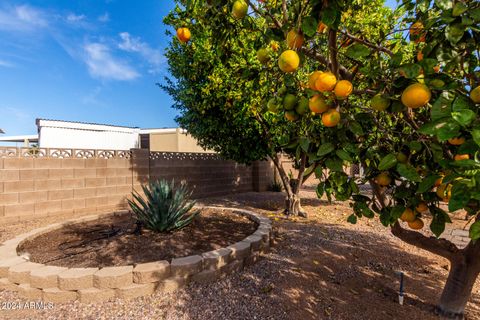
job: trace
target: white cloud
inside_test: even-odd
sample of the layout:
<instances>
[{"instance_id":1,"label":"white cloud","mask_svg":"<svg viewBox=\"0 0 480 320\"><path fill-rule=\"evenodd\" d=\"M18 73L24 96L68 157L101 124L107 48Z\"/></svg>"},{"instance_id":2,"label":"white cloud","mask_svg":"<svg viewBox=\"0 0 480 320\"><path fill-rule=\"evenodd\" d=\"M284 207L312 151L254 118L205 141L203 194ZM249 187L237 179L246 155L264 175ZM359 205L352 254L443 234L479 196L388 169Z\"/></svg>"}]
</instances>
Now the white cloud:
<instances>
[{"instance_id":1,"label":"white cloud","mask_svg":"<svg viewBox=\"0 0 480 320\"><path fill-rule=\"evenodd\" d=\"M73 23L80 22L84 20L85 20L86 16L82 14L80 15L76 15L72 13L68 15L66 19L68 20L66 21Z\"/></svg>"},{"instance_id":2,"label":"white cloud","mask_svg":"<svg viewBox=\"0 0 480 320\"><path fill-rule=\"evenodd\" d=\"M118 80L122 81L135 79L140 76L138 72L126 63L115 57L111 53L109 47L101 43L89 43L84 46L85 54L85 62L92 77L110 80Z\"/></svg>"},{"instance_id":3,"label":"white cloud","mask_svg":"<svg viewBox=\"0 0 480 320\"><path fill-rule=\"evenodd\" d=\"M9 62L4 60L0 60L0 67L2 67L11 68L15 66L13 64Z\"/></svg>"},{"instance_id":4,"label":"white cloud","mask_svg":"<svg viewBox=\"0 0 480 320\"><path fill-rule=\"evenodd\" d=\"M48 22L47 16L45 12L39 9L26 5L21 5L23 6L18 6L6 8L0 8L0 30L15 31L30 31L37 30L40 28L44 28L48 26Z\"/></svg>"},{"instance_id":5,"label":"white cloud","mask_svg":"<svg viewBox=\"0 0 480 320\"><path fill-rule=\"evenodd\" d=\"M108 12L105 12L104 14L98 17L98 21L101 22L105 23L110 21L110 17Z\"/></svg>"},{"instance_id":6,"label":"white cloud","mask_svg":"<svg viewBox=\"0 0 480 320\"><path fill-rule=\"evenodd\" d=\"M156 73L160 71L162 65L166 64L166 59L164 55L158 50L152 48L146 43L141 41L141 39L133 37L127 32L123 32L119 34L119 35L122 40L118 45L119 48L125 51L130 52L134 52L139 54L151 64L153 68L151 72Z\"/></svg>"}]
</instances>

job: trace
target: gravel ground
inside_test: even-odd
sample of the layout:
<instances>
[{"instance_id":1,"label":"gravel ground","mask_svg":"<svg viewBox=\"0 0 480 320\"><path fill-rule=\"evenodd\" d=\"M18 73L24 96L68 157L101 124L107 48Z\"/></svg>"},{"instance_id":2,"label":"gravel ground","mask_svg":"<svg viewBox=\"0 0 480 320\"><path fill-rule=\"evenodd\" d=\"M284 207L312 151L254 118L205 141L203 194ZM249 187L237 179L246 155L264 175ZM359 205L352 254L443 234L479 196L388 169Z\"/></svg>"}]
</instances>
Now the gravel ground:
<instances>
[{"instance_id":1,"label":"gravel ground","mask_svg":"<svg viewBox=\"0 0 480 320\"><path fill-rule=\"evenodd\" d=\"M0 310L0 319L6 319L229 319L435 319L433 309L447 275L447 261L403 243L394 237L375 220L362 220L354 226L344 222L351 211L347 203L329 203L315 198L314 192L304 191L302 195L304 207L310 215L309 219L286 219L280 214L284 197L279 193L249 193L214 199L202 199L202 203L213 205L238 206L251 208L268 216L273 220L276 236L276 246L254 265L247 268L239 274L208 284L191 284L184 289L169 294L157 293L151 296L125 301L119 300L103 303L84 305L79 303L59 304L48 310ZM18 234L52 222L58 218L22 223L0 227L0 241L4 241ZM467 312L467 319L480 319L479 294L480 285L477 281ZM397 304L398 276L395 271L405 271L407 294L404 307ZM26 302L12 292L0 291L0 309L4 302Z\"/></svg>"}]
</instances>

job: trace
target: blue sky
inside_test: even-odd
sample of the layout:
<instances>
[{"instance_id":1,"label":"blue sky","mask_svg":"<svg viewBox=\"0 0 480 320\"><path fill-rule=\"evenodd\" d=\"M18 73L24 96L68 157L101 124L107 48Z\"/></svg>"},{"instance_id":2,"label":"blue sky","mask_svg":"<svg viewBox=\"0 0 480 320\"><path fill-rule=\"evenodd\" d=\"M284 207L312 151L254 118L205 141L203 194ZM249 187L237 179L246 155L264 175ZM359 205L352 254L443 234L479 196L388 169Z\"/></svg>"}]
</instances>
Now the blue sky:
<instances>
[{"instance_id":1,"label":"blue sky","mask_svg":"<svg viewBox=\"0 0 480 320\"><path fill-rule=\"evenodd\" d=\"M167 76L167 63L163 53L170 39L165 36L165 27L162 22L163 17L173 8L173 0L144 0L140 1L110 0L83 0L77 1L32 0L28 1L0 1L0 127L9 135L36 133L35 118L47 118L116 124L148 128L155 127L175 127L175 111L171 109L172 99L154 84Z\"/></svg>"},{"instance_id":2,"label":"blue sky","mask_svg":"<svg viewBox=\"0 0 480 320\"><path fill-rule=\"evenodd\" d=\"M32 134L36 133L35 118L44 118L114 124L146 128L175 127L176 111L171 108L172 99L154 84L167 76L167 63L163 53L170 40L165 34L166 29L162 22L163 18L174 6L173 0L144 0L138 1L114 0L30 0L24 1L9 0L0 2L0 128L4 129L7 135ZM395 0L387 0L388 4L393 5Z\"/></svg>"}]
</instances>

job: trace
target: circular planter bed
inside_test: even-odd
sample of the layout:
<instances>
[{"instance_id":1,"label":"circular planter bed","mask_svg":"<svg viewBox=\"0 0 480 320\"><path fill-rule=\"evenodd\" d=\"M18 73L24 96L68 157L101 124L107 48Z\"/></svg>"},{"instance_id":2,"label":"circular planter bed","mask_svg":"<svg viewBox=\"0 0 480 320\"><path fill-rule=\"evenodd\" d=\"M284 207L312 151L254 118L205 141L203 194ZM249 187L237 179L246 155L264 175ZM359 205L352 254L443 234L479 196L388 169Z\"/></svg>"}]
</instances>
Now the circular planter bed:
<instances>
[{"instance_id":1,"label":"circular planter bed","mask_svg":"<svg viewBox=\"0 0 480 320\"><path fill-rule=\"evenodd\" d=\"M254 263L260 252L269 248L271 232L270 220L251 211L229 208L202 207L200 215L195 222L183 229L169 234L157 234L146 230L140 235L134 234L134 224L129 212L120 212L99 216L91 216L34 230L5 242L0 247L0 286L15 290L27 298L58 302L77 300L87 303L107 300L115 297L124 298L131 298L150 294L157 290L171 291L181 287L191 281L207 282L242 269L245 264Z\"/></svg>"}]
</instances>

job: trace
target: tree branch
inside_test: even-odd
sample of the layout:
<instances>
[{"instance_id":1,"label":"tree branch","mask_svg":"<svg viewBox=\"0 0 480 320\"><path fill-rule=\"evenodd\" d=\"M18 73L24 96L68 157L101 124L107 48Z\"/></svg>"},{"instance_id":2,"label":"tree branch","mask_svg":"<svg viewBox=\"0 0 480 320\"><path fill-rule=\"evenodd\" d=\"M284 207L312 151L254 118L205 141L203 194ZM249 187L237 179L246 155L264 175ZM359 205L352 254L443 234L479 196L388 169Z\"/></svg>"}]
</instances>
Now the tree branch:
<instances>
[{"instance_id":1,"label":"tree branch","mask_svg":"<svg viewBox=\"0 0 480 320\"><path fill-rule=\"evenodd\" d=\"M298 170L297 183L294 190L293 189L294 194L298 194L298 192L303 182L303 173L304 173L307 160L307 153L302 151L300 166Z\"/></svg>"},{"instance_id":2,"label":"tree branch","mask_svg":"<svg viewBox=\"0 0 480 320\"><path fill-rule=\"evenodd\" d=\"M288 17L287 4L286 0L283 0L282 3L283 20L283 23L286 24L288 23Z\"/></svg>"},{"instance_id":3,"label":"tree branch","mask_svg":"<svg viewBox=\"0 0 480 320\"><path fill-rule=\"evenodd\" d=\"M344 35L348 38L358 43L360 43L377 51L384 52L391 56L395 55L394 54L392 51L382 46L380 46L370 42L371 41L364 40L354 36L347 31L340 31L340 33Z\"/></svg>"},{"instance_id":4,"label":"tree branch","mask_svg":"<svg viewBox=\"0 0 480 320\"><path fill-rule=\"evenodd\" d=\"M329 29L328 38L328 43L330 58L330 67L333 74L338 78L339 72L338 56L337 45L337 31L331 28Z\"/></svg>"},{"instance_id":5,"label":"tree branch","mask_svg":"<svg viewBox=\"0 0 480 320\"><path fill-rule=\"evenodd\" d=\"M401 227L400 223L397 221L391 228L392 234L407 243L412 245L443 257L451 261L460 251L454 244L449 241L445 239L440 239L433 237L428 237L418 232L414 231L407 230Z\"/></svg>"},{"instance_id":6,"label":"tree branch","mask_svg":"<svg viewBox=\"0 0 480 320\"><path fill-rule=\"evenodd\" d=\"M282 23L271 14L268 11L268 10L264 13L269 16L277 27L277 28L281 29L283 25L282 24ZM246 0L249 6L259 15L264 17L264 15L250 0Z\"/></svg>"},{"instance_id":7,"label":"tree branch","mask_svg":"<svg viewBox=\"0 0 480 320\"><path fill-rule=\"evenodd\" d=\"M304 47L303 47L299 50L307 56L313 59L314 59L321 64L326 67L329 67L330 62L327 58L320 54L314 51L308 49ZM338 66L339 73L342 78L347 80L351 80L352 79L352 75L348 70L348 69L341 65Z\"/></svg>"}]
</instances>

